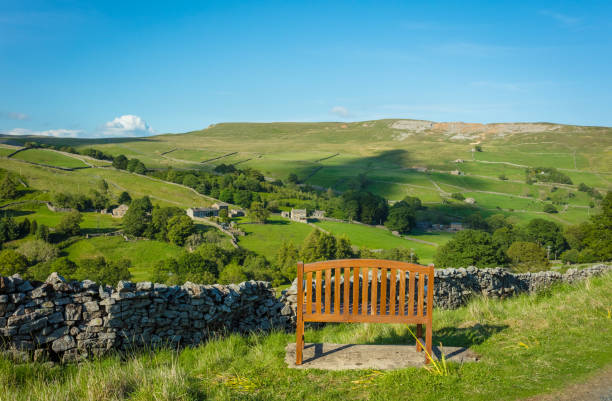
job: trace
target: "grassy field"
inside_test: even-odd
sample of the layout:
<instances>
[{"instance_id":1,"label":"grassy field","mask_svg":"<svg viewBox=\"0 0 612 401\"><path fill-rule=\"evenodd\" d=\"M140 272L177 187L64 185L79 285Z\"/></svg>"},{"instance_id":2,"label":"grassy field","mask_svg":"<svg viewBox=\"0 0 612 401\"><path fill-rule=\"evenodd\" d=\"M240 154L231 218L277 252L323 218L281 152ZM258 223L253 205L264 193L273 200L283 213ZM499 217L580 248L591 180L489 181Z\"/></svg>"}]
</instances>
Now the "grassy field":
<instances>
[{"instance_id":1,"label":"grassy field","mask_svg":"<svg viewBox=\"0 0 612 401\"><path fill-rule=\"evenodd\" d=\"M133 281L148 281L151 279L152 269L155 264L161 260L171 257L178 257L184 250L180 247L165 242L155 241L126 241L121 237L98 237L79 241L63 249L62 253L67 256L72 260L77 261L81 259L102 256L109 260L117 260L123 258L129 259L132 263L131 272Z\"/></svg>"},{"instance_id":2,"label":"grassy field","mask_svg":"<svg viewBox=\"0 0 612 401\"><path fill-rule=\"evenodd\" d=\"M373 249L412 248L418 256L420 263L428 264L433 262L433 256L437 247L397 237L387 230L356 224L343 223L327 221L316 222L316 225L336 235L345 235L350 239L352 244L360 247L364 247ZM443 238L449 239L451 235L440 235L439 240ZM421 235L410 235L412 237L421 239ZM427 238L422 240L429 241Z\"/></svg>"},{"instance_id":3,"label":"grassy field","mask_svg":"<svg viewBox=\"0 0 612 401\"><path fill-rule=\"evenodd\" d=\"M177 206L181 207L204 206L212 204L210 199L197 193L186 187L156 180L151 178L111 168L91 168L72 171L64 171L26 164L13 159L4 159L2 168L25 177L31 188L43 191L60 191L86 194L97 187L101 179L107 180L111 192L116 196L123 191L128 191L133 198L140 197L147 195L151 197L152 201L163 206Z\"/></svg>"},{"instance_id":4,"label":"grassy field","mask_svg":"<svg viewBox=\"0 0 612 401\"><path fill-rule=\"evenodd\" d=\"M268 224L263 225L257 224L240 224L240 228L248 235L238 238L240 246L265 256L272 261L283 241L293 242L295 245L300 246L305 238L314 228L306 224L294 222L280 217L270 217ZM248 220L242 218L241 222L246 223Z\"/></svg>"},{"instance_id":5,"label":"grassy field","mask_svg":"<svg viewBox=\"0 0 612 401\"><path fill-rule=\"evenodd\" d=\"M5 400L181 400L343 400L352 399L375 400L514 400L538 394L548 393L582 381L612 363L610 306L612 302L612 274L571 286L563 285L540 295L525 295L505 301L478 299L455 311L435 311L433 342L451 346L468 346L481 355L480 362L451 366L449 376L437 376L421 368L409 368L390 371L330 371L288 369L284 362L285 346L295 338L291 333L252 334L248 336L230 335L212 340L201 346L176 352L168 350L135 353L127 358L109 357L81 364L49 367L38 363L16 365L0 358L0 390ZM306 341L369 344L408 344L414 343L405 327L397 325L361 324L331 324L321 329L306 330Z\"/></svg>"},{"instance_id":6,"label":"grassy field","mask_svg":"<svg viewBox=\"0 0 612 401\"><path fill-rule=\"evenodd\" d=\"M77 158L68 156L51 150L37 149L29 149L20 152L11 157L16 159L59 167L70 168L79 168L88 167L85 163Z\"/></svg>"}]
</instances>

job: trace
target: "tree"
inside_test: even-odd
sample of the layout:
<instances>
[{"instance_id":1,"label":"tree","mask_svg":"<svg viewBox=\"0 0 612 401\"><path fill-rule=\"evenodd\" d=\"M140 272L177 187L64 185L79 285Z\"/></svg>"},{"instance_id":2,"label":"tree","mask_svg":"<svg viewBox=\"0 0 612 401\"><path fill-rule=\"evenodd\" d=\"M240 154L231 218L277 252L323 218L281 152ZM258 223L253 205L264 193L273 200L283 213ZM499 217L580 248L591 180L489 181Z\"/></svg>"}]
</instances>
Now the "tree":
<instances>
[{"instance_id":1,"label":"tree","mask_svg":"<svg viewBox=\"0 0 612 401\"><path fill-rule=\"evenodd\" d=\"M547 203L546 203L543 208L543 211L547 213L553 214L554 213L558 213L558 211L554 205Z\"/></svg>"},{"instance_id":2,"label":"tree","mask_svg":"<svg viewBox=\"0 0 612 401\"><path fill-rule=\"evenodd\" d=\"M109 187L107 181L103 179L101 179L98 183L98 189L101 193L105 195L108 193Z\"/></svg>"},{"instance_id":3,"label":"tree","mask_svg":"<svg viewBox=\"0 0 612 401\"><path fill-rule=\"evenodd\" d=\"M474 149L478 152L482 152L483 150L482 151L482 146L478 144L476 145L475 145Z\"/></svg>"},{"instance_id":4,"label":"tree","mask_svg":"<svg viewBox=\"0 0 612 401\"><path fill-rule=\"evenodd\" d=\"M242 271L242 267L237 264L233 263L224 267L219 276L219 282L222 284L240 283L245 281L248 279L244 272Z\"/></svg>"},{"instance_id":5,"label":"tree","mask_svg":"<svg viewBox=\"0 0 612 401\"><path fill-rule=\"evenodd\" d=\"M219 198L222 202L233 203L234 201L234 193L232 189L228 188L222 190L219 196Z\"/></svg>"},{"instance_id":6,"label":"tree","mask_svg":"<svg viewBox=\"0 0 612 401\"><path fill-rule=\"evenodd\" d=\"M452 198L460 201L464 201L465 200L465 196L461 193L452 193L451 196Z\"/></svg>"},{"instance_id":7,"label":"tree","mask_svg":"<svg viewBox=\"0 0 612 401\"><path fill-rule=\"evenodd\" d=\"M276 257L276 264L279 269L287 279L292 280L296 273L296 267L298 259L299 252L297 248L293 242L283 241L280 247L277 252Z\"/></svg>"},{"instance_id":8,"label":"tree","mask_svg":"<svg viewBox=\"0 0 612 401\"><path fill-rule=\"evenodd\" d=\"M123 226L126 233L135 236L140 236L144 234L151 222L151 217L152 205L148 196L142 197L144 198L135 199L131 202L130 206L123 218Z\"/></svg>"},{"instance_id":9,"label":"tree","mask_svg":"<svg viewBox=\"0 0 612 401\"><path fill-rule=\"evenodd\" d=\"M249 211L249 217L252 221L260 224L264 224L266 223L270 213L268 209L260 202L253 202Z\"/></svg>"},{"instance_id":10,"label":"tree","mask_svg":"<svg viewBox=\"0 0 612 401\"><path fill-rule=\"evenodd\" d=\"M303 261L307 263L311 262L316 261L318 256L317 251L317 245L321 232L317 229L313 229L309 235L305 239L301 247L299 254L299 258Z\"/></svg>"},{"instance_id":11,"label":"tree","mask_svg":"<svg viewBox=\"0 0 612 401\"><path fill-rule=\"evenodd\" d=\"M20 233L20 229L19 225L13 218L9 216L10 217L0 218L0 244L9 241L19 238Z\"/></svg>"},{"instance_id":12,"label":"tree","mask_svg":"<svg viewBox=\"0 0 612 401\"><path fill-rule=\"evenodd\" d=\"M439 267L465 267L469 266L486 267L492 267L503 263L498 254L494 245L490 234L483 231L469 229L458 232L449 242L438 248L434 258L435 264Z\"/></svg>"},{"instance_id":13,"label":"tree","mask_svg":"<svg viewBox=\"0 0 612 401\"><path fill-rule=\"evenodd\" d=\"M397 203L391 207L385 222L386 227L393 231L397 231L401 233L406 233L410 231L415 225L416 221L415 213L414 209L407 204L402 201Z\"/></svg>"},{"instance_id":14,"label":"tree","mask_svg":"<svg viewBox=\"0 0 612 401\"><path fill-rule=\"evenodd\" d=\"M12 180L7 172L0 183L0 199L15 199L18 195L17 184Z\"/></svg>"},{"instance_id":15,"label":"tree","mask_svg":"<svg viewBox=\"0 0 612 401\"><path fill-rule=\"evenodd\" d=\"M578 263L579 259L579 251L576 249L570 249L565 251L561 254L560 258L564 263L569 264L573 264Z\"/></svg>"},{"instance_id":16,"label":"tree","mask_svg":"<svg viewBox=\"0 0 612 401\"><path fill-rule=\"evenodd\" d=\"M480 213L476 213L469 215L465 220L467 227L471 229L478 230L488 231L490 228L487 222L482 216Z\"/></svg>"},{"instance_id":17,"label":"tree","mask_svg":"<svg viewBox=\"0 0 612 401\"><path fill-rule=\"evenodd\" d=\"M543 267L548 266L547 253L542 247L535 243L531 242L515 242L510 246L506 252L508 256L512 261L516 270L523 271L528 271L541 270Z\"/></svg>"},{"instance_id":18,"label":"tree","mask_svg":"<svg viewBox=\"0 0 612 401\"><path fill-rule=\"evenodd\" d=\"M345 259L354 257L354 253L349 238L345 235L336 238L336 250L335 259Z\"/></svg>"},{"instance_id":19,"label":"tree","mask_svg":"<svg viewBox=\"0 0 612 401\"><path fill-rule=\"evenodd\" d=\"M183 182L182 180L183 185L193 188L195 188L199 183L197 177L192 174L188 174L183 177Z\"/></svg>"},{"instance_id":20,"label":"tree","mask_svg":"<svg viewBox=\"0 0 612 401\"><path fill-rule=\"evenodd\" d=\"M224 223L229 223L231 219L229 218L228 211L227 209L222 209L220 210L219 211L219 219Z\"/></svg>"},{"instance_id":21,"label":"tree","mask_svg":"<svg viewBox=\"0 0 612 401\"><path fill-rule=\"evenodd\" d=\"M75 277L80 281L88 279L104 285L116 285L117 282L121 280L130 280L131 276L129 269L131 266L131 261L128 259L122 259L115 261L107 261L104 257L100 256L99 257L81 260L78 267L75 272Z\"/></svg>"},{"instance_id":22,"label":"tree","mask_svg":"<svg viewBox=\"0 0 612 401\"><path fill-rule=\"evenodd\" d=\"M183 215L172 217L168 222L167 228L169 241L174 244L180 246L184 245L186 239L195 231L195 226L192 219L189 216Z\"/></svg>"},{"instance_id":23,"label":"tree","mask_svg":"<svg viewBox=\"0 0 612 401\"><path fill-rule=\"evenodd\" d=\"M299 183L299 179L297 175L294 173L290 173L287 179L287 182L295 184L297 184Z\"/></svg>"},{"instance_id":24,"label":"tree","mask_svg":"<svg viewBox=\"0 0 612 401\"><path fill-rule=\"evenodd\" d=\"M74 210L66 214L55 228L55 231L59 234L67 237L79 235L81 231L80 230L80 224L82 220L82 217L79 211Z\"/></svg>"},{"instance_id":25,"label":"tree","mask_svg":"<svg viewBox=\"0 0 612 401\"><path fill-rule=\"evenodd\" d=\"M65 278L71 280L75 278L74 274L77 268L76 264L67 258L63 257L51 261L40 263L29 268L25 274L26 278L40 281L44 281L51 273L56 272Z\"/></svg>"},{"instance_id":26,"label":"tree","mask_svg":"<svg viewBox=\"0 0 612 401\"><path fill-rule=\"evenodd\" d=\"M35 238L41 240L45 241L49 241L50 236L49 229L46 225L42 224L39 224L36 230L35 237Z\"/></svg>"},{"instance_id":27,"label":"tree","mask_svg":"<svg viewBox=\"0 0 612 401\"><path fill-rule=\"evenodd\" d=\"M46 262L56 258L59 254L58 248L42 240L32 240L23 243L17 248L17 252L23 255L27 259L29 264L32 265L42 262Z\"/></svg>"},{"instance_id":28,"label":"tree","mask_svg":"<svg viewBox=\"0 0 612 401\"><path fill-rule=\"evenodd\" d=\"M112 165L114 168L123 170L127 169L128 164L128 160L126 156L122 155L117 155L113 160Z\"/></svg>"},{"instance_id":29,"label":"tree","mask_svg":"<svg viewBox=\"0 0 612 401\"><path fill-rule=\"evenodd\" d=\"M27 266L27 262L26 258L22 255L10 249L0 251L0 276L11 276L15 274L23 274L26 270Z\"/></svg>"},{"instance_id":30,"label":"tree","mask_svg":"<svg viewBox=\"0 0 612 401\"><path fill-rule=\"evenodd\" d=\"M118 202L120 204L124 204L129 205L132 199L128 192L124 191L119 195Z\"/></svg>"},{"instance_id":31,"label":"tree","mask_svg":"<svg viewBox=\"0 0 612 401\"><path fill-rule=\"evenodd\" d=\"M550 247L552 255L557 255L567 248L566 242L562 234L561 227L555 223L541 218L537 218L530 221L526 227L526 240L529 242L533 242L544 248Z\"/></svg>"},{"instance_id":32,"label":"tree","mask_svg":"<svg viewBox=\"0 0 612 401\"><path fill-rule=\"evenodd\" d=\"M154 207L151 213L151 223L149 227L146 231L149 237L162 241L168 241L168 231L170 227L168 223L173 216L185 216L184 210L178 207L172 206L174 207Z\"/></svg>"}]
</instances>

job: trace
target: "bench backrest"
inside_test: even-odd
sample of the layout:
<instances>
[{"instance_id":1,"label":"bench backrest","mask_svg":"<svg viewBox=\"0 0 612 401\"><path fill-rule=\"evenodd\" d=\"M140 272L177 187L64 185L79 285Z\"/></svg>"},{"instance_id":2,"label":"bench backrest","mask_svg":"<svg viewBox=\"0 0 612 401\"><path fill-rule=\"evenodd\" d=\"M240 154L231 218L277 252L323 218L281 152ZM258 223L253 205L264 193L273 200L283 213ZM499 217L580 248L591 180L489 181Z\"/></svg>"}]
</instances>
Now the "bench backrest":
<instances>
[{"instance_id":1,"label":"bench backrest","mask_svg":"<svg viewBox=\"0 0 612 401\"><path fill-rule=\"evenodd\" d=\"M297 267L298 313L306 321L335 322L425 322L431 318L433 305L433 291L434 269L433 265L425 266L405 262L371 259L343 259L306 264L299 262Z\"/></svg>"}]
</instances>

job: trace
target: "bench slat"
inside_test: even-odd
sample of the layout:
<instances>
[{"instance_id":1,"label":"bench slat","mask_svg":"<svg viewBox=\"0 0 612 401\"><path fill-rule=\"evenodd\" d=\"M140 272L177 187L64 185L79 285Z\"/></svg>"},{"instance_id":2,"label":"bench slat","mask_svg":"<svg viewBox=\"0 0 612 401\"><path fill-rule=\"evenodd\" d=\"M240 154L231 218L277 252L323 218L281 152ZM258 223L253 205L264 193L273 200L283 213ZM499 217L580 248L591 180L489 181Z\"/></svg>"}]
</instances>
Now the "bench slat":
<instances>
[{"instance_id":1,"label":"bench slat","mask_svg":"<svg viewBox=\"0 0 612 401\"><path fill-rule=\"evenodd\" d=\"M322 294L321 295L322 284L322 272L317 270L316 275L316 284L315 282L316 290L315 312L315 313L319 314L322 312L321 307L321 300Z\"/></svg>"},{"instance_id":2,"label":"bench slat","mask_svg":"<svg viewBox=\"0 0 612 401\"><path fill-rule=\"evenodd\" d=\"M331 310L331 293L332 289L331 280L331 269L327 269L326 271L325 269L325 302L324 300L325 306L325 314L329 314Z\"/></svg>"},{"instance_id":3,"label":"bench slat","mask_svg":"<svg viewBox=\"0 0 612 401\"><path fill-rule=\"evenodd\" d=\"M372 272L371 290L371 298L370 303L371 315L377 315L378 311L377 309L378 301L378 297L377 293L378 289L378 268L374 268Z\"/></svg>"},{"instance_id":4,"label":"bench slat","mask_svg":"<svg viewBox=\"0 0 612 401\"><path fill-rule=\"evenodd\" d=\"M362 280L363 284L362 293L362 306L361 315L367 315L368 313L368 298L369 286L367 285L370 269L368 268L361 268Z\"/></svg>"},{"instance_id":5,"label":"bench slat","mask_svg":"<svg viewBox=\"0 0 612 401\"><path fill-rule=\"evenodd\" d=\"M340 290L340 268L334 268L335 274L334 296L334 314L339 315L340 313L340 301L341 297Z\"/></svg>"},{"instance_id":6,"label":"bench slat","mask_svg":"<svg viewBox=\"0 0 612 401\"><path fill-rule=\"evenodd\" d=\"M308 272L307 274L306 294L306 309L308 314L312 314L312 300L313 296L312 283L312 272Z\"/></svg>"},{"instance_id":7,"label":"bench slat","mask_svg":"<svg viewBox=\"0 0 612 401\"><path fill-rule=\"evenodd\" d=\"M417 316L423 316L423 306L425 279L425 275L421 273L419 273L418 281L419 281L418 299L418 303Z\"/></svg>"},{"instance_id":8,"label":"bench slat","mask_svg":"<svg viewBox=\"0 0 612 401\"><path fill-rule=\"evenodd\" d=\"M350 312L349 294L350 290L350 268L344 268L344 281L343 308L343 314L349 314Z\"/></svg>"},{"instance_id":9,"label":"bench slat","mask_svg":"<svg viewBox=\"0 0 612 401\"><path fill-rule=\"evenodd\" d=\"M384 266L381 270L381 281L380 304L380 314L382 315L386 315L387 313L387 270Z\"/></svg>"},{"instance_id":10,"label":"bench slat","mask_svg":"<svg viewBox=\"0 0 612 401\"><path fill-rule=\"evenodd\" d=\"M405 282L406 278L405 275L405 271L400 270L399 273L400 286L399 291L399 309L398 314L401 316L405 315L405 289L406 285Z\"/></svg>"},{"instance_id":11,"label":"bench slat","mask_svg":"<svg viewBox=\"0 0 612 401\"><path fill-rule=\"evenodd\" d=\"M396 309L396 296L397 298L396 291L397 269L391 269L390 272L390 295L389 299L390 305L390 310L389 314L391 315L395 315Z\"/></svg>"},{"instance_id":12,"label":"bench slat","mask_svg":"<svg viewBox=\"0 0 612 401\"><path fill-rule=\"evenodd\" d=\"M409 278L408 299L408 315L411 316L414 314L414 310L415 288L415 273L411 271L410 273L409 271Z\"/></svg>"},{"instance_id":13,"label":"bench slat","mask_svg":"<svg viewBox=\"0 0 612 401\"><path fill-rule=\"evenodd\" d=\"M353 271L353 285L352 308L352 315L358 315L359 311L359 289L360 285L359 278L359 268L354 266Z\"/></svg>"}]
</instances>

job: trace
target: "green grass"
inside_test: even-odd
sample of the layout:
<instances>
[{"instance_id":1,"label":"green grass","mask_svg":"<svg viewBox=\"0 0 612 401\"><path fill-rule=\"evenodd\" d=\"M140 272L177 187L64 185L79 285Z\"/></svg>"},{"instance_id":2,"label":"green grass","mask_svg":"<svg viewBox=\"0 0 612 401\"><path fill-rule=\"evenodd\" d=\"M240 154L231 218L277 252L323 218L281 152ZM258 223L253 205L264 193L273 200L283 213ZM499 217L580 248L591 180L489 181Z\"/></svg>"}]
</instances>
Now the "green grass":
<instances>
[{"instance_id":1,"label":"green grass","mask_svg":"<svg viewBox=\"0 0 612 401\"><path fill-rule=\"evenodd\" d=\"M30 149L19 152L12 157L16 159L59 167L70 168L80 168L88 166L84 162L76 158L65 155L51 150L37 149Z\"/></svg>"},{"instance_id":2,"label":"green grass","mask_svg":"<svg viewBox=\"0 0 612 401\"><path fill-rule=\"evenodd\" d=\"M283 241L293 242L295 245L300 246L305 238L314 228L306 224L294 222L280 217L272 217L269 220L267 224L240 224L240 228L248 235L242 237L238 237L239 245L244 248L265 256L272 261L275 256L279 248ZM241 222L247 222L247 219L242 219Z\"/></svg>"},{"instance_id":3,"label":"green grass","mask_svg":"<svg viewBox=\"0 0 612 401\"><path fill-rule=\"evenodd\" d=\"M49 367L36 363L17 365L0 358L0 390L5 400L55 400L59 399L118 400L130 399L137 400L348 400L512 400L554 391L585 380L612 362L612 321L608 316L612 298L612 274L572 286L562 285L540 295L525 295L505 301L478 299L455 311L434 311L434 342L452 346L468 346L481 355L480 362L451 366L450 376L435 376L421 368L408 368L391 371L332 371L288 369L284 362L285 346L295 338L291 333L252 334L247 336L229 335L177 353L169 350L135 353L127 358L109 357L80 364ZM405 326L370 324L331 324L319 330L306 329L306 341L371 344L409 344L413 342Z\"/></svg>"},{"instance_id":4,"label":"green grass","mask_svg":"<svg viewBox=\"0 0 612 401\"><path fill-rule=\"evenodd\" d=\"M321 221L314 224L336 235L347 235L353 245L374 249L408 248L413 248L418 256L420 263L428 264L433 262L433 257L437 248L433 246L397 237L392 234L387 230L356 224L343 223L327 221ZM423 240L433 242L437 241L430 241L431 236L426 236ZM450 236L444 235L442 237L448 240ZM417 235L410 235L410 237L421 238Z\"/></svg>"},{"instance_id":5,"label":"green grass","mask_svg":"<svg viewBox=\"0 0 612 401\"><path fill-rule=\"evenodd\" d=\"M109 260L116 260L124 258L130 259L132 263L131 272L133 281L148 281L151 279L152 269L158 261L171 257L178 257L184 250L180 247L168 243L151 240L130 241L126 242L122 237L98 237L94 238L81 240L63 249L62 252L72 260L77 261L81 259L102 256Z\"/></svg>"}]
</instances>

